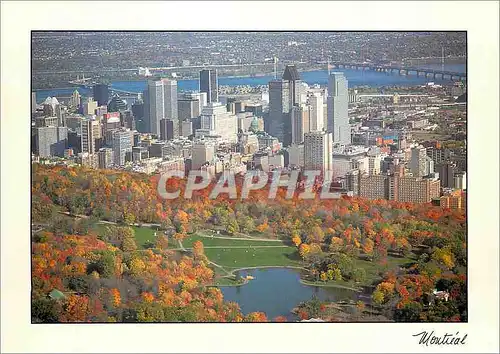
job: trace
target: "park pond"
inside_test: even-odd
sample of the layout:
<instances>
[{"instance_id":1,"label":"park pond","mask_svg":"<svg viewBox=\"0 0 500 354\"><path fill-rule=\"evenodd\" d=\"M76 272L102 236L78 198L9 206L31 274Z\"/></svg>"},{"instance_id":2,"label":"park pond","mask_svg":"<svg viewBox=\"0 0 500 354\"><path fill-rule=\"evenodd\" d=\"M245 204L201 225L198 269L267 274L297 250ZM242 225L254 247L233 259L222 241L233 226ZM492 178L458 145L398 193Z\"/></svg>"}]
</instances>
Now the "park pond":
<instances>
[{"instance_id":1,"label":"park pond","mask_svg":"<svg viewBox=\"0 0 500 354\"><path fill-rule=\"evenodd\" d=\"M296 319L296 316L290 311L300 303L310 300L315 296L322 301L347 301L352 300L356 301L361 298L363 294L347 288L337 287L322 287L305 285L300 282L300 271L296 269L286 268L262 268L256 269L240 270L241 277L251 276L255 278L251 280L246 284L239 286L219 286L222 292L225 300L238 303L243 313L246 314L257 311L261 311L265 313L270 320L278 316L284 316L291 320Z\"/></svg>"}]
</instances>

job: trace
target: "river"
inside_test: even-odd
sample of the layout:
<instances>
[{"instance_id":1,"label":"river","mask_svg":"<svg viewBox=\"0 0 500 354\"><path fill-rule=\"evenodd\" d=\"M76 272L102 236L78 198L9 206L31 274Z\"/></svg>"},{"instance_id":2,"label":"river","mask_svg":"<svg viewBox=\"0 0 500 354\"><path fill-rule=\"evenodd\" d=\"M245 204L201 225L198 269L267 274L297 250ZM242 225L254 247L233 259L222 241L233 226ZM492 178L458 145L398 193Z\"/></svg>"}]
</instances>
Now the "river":
<instances>
[{"instance_id":1,"label":"river","mask_svg":"<svg viewBox=\"0 0 500 354\"><path fill-rule=\"evenodd\" d=\"M247 314L251 312L260 311L264 312L270 320L278 316L284 316L291 320L295 320L296 316L290 312L295 307L301 302L311 300L314 294L319 299L325 301L357 300L361 294L348 289L332 287L318 287L305 285L300 282L300 271L288 268L264 268L259 269L243 270L239 272L241 276L251 275L255 278L243 286L221 286L220 288L224 296L224 300L238 303L243 313Z\"/></svg>"},{"instance_id":2,"label":"river","mask_svg":"<svg viewBox=\"0 0 500 354\"><path fill-rule=\"evenodd\" d=\"M421 85L428 82L443 83L451 83L449 79L442 80L441 78L434 79L421 76L412 75L402 76L396 73L392 74L372 71L367 71L347 69L335 69L334 71L340 71L344 73L349 83L349 87L364 86L376 87L389 86L406 86ZM263 76L259 77L219 77L219 85L224 86L236 86L245 85L252 86L267 85L269 81L274 78L271 76ZM308 71L300 73L302 80L311 85L315 84L326 85L328 80L328 74L326 70L320 70L316 71ZM146 87L146 81L117 81L111 83L111 88L132 92L142 92ZM75 88L62 88L60 89L36 90L37 103L43 102L47 96L69 97ZM198 80L178 80L178 87L179 91L194 91L199 89L198 85ZM466 64L445 64L445 70L462 73L466 72ZM420 67L437 69L441 68L441 64L427 64ZM84 96L91 95L91 91L83 88L78 88L78 91Z\"/></svg>"}]
</instances>

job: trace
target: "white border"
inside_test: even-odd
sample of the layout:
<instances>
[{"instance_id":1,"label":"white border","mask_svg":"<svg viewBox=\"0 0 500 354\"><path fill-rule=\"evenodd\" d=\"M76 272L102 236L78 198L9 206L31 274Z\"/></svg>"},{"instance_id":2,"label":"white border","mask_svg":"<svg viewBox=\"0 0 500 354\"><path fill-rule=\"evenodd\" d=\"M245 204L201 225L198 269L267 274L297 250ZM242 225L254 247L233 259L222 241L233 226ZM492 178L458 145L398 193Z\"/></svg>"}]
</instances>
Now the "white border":
<instances>
[{"instance_id":1,"label":"white border","mask_svg":"<svg viewBox=\"0 0 500 354\"><path fill-rule=\"evenodd\" d=\"M1 304L2 352L273 352L435 352L439 351L486 352L498 351L498 144L498 62L498 2L210 2L1 2L1 166L2 190L1 257ZM407 30L468 30L469 126L469 195L469 323L463 324L248 324L110 325L30 325L29 217L30 183L29 167L30 65L30 33L31 29L180 29L189 30L212 29L233 29L374 30L378 29ZM412 334L428 330L468 333L467 345L457 348L425 348L418 345Z\"/></svg>"}]
</instances>

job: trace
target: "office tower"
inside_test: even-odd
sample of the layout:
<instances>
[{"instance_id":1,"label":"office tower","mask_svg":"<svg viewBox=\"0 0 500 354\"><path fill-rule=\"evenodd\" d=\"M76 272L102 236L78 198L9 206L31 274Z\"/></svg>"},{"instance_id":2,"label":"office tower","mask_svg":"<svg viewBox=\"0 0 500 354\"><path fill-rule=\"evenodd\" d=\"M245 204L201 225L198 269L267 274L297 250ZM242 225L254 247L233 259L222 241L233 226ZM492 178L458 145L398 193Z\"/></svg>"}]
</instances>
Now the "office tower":
<instances>
[{"instance_id":1,"label":"office tower","mask_svg":"<svg viewBox=\"0 0 500 354\"><path fill-rule=\"evenodd\" d=\"M422 146L412 147L411 151L410 166L410 170L414 177L421 177L427 175L426 171L427 157L426 149Z\"/></svg>"},{"instance_id":2,"label":"office tower","mask_svg":"<svg viewBox=\"0 0 500 354\"><path fill-rule=\"evenodd\" d=\"M310 106L304 104L302 105L296 105L291 108L290 116L291 118L291 130L292 128L291 144L301 144L304 140L304 134L310 132L309 125L310 127Z\"/></svg>"},{"instance_id":3,"label":"office tower","mask_svg":"<svg viewBox=\"0 0 500 354\"><path fill-rule=\"evenodd\" d=\"M131 110L123 110L125 111L120 111L120 121L122 126L131 130L135 130L136 128L135 120L133 114Z\"/></svg>"},{"instance_id":4,"label":"office tower","mask_svg":"<svg viewBox=\"0 0 500 354\"><path fill-rule=\"evenodd\" d=\"M263 116L263 108L261 103L247 103L245 106L245 112L249 112L253 113L254 116L261 117Z\"/></svg>"},{"instance_id":5,"label":"office tower","mask_svg":"<svg viewBox=\"0 0 500 354\"><path fill-rule=\"evenodd\" d=\"M113 164L113 149L111 148L100 148L97 154L98 156L98 168L102 169L106 169L110 168Z\"/></svg>"},{"instance_id":6,"label":"office tower","mask_svg":"<svg viewBox=\"0 0 500 354\"><path fill-rule=\"evenodd\" d=\"M324 111L323 98L320 93L315 93L309 97L310 111L310 131L322 131L324 127Z\"/></svg>"},{"instance_id":7,"label":"office tower","mask_svg":"<svg viewBox=\"0 0 500 354\"><path fill-rule=\"evenodd\" d=\"M300 98L302 93L302 84L299 73L295 65L286 65L284 73L282 77L283 81L289 82L288 88L289 86L289 106L291 107L302 102Z\"/></svg>"},{"instance_id":8,"label":"office tower","mask_svg":"<svg viewBox=\"0 0 500 354\"><path fill-rule=\"evenodd\" d=\"M290 92L288 82L283 80L274 80L269 82L269 112L267 120L267 125L265 121L265 131L277 138L282 142L284 142L285 132L285 120L289 120L290 104L290 100L289 96ZM286 125L290 126L291 124ZM290 132L291 134L291 127Z\"/></svg>"},{"instance_id":9,"label":"office tower","mask_svg":"<svg viewBox=\"0 0 500 354\"><path fill-rule=\"evenodd\" d=\"M324 172L332 170L332 134L324 131L319 132L309 132L304 135L304 166L305 170L320 170Z\"/></svg>"},{"instance_id":10,"label":"office tower","mask_svg":"<svg viewBox=\"0 0 500 354\"><path fill-rule=\"evenodd\" d=\"M129 130L121 130L115 130L113 133L112 146L114 158L114 164L117 166L124 166L126 161L126 157L127 153L132 153L133 137L133 132Z\"/></svg>"},{"instance_id":11,"label":"office tower","mask_svg":"<svg viewBox=\"0 0 500 354\"><path fill-rule=\"evenodd\" d=\"M301 97L303 93L303 86L300 80L300 76L297 69L295 65L286 65L285 70L282 77L282 80L288 83L288 101L288 112L291 114L285 114L283 117L283 138L282 142L285 147L292 144L292 118L291 113L294 106L300 106L302 102L301 101Z\"/></svg>"},{"instance_id":12,"label":"office tower","mask_svg":"<svg viewBox=\"0 0 500 354\"><path fill-rule=\"evenodd\" d=\"M99 117L103 116L104 114L108 113L108 107L106 106L99 106L96 110L95 115Z\"/></svg>"},{"instance_id":13,"label":"office tower","mask_svg":"<svg viewBox=\"0 0 500 354\"><path fill-rule=\"evenodd\" d=\"M144 94L145 102L144 117L145 127L145 132L151 133L158 136L160 133L160 120L164 118L164 94L163 90L164 88L162 80L149 80L146 92Z\"/></svg>"},{"instance_id":14,"label":"office tower","mask_svg":"<svg viewBox=\"0 0 500 354\"><path fill-rule=\"evenodd\" d=\"M36 113L36 108L37 104L36 99L36 92L32 92L31 101L31 112L32 114Z\"/></svg>"},{"instance_id":15,"label":"office tower","mask_svg":"<svg viewBox=\"0 0 500 354\"><path fill-rule=\"evenodd\" d=\"M122 111L127 110L127 103L125 100L121 99L119 95L118 94L114 94L111 99L107 105L107 111L110 112L118 112Z\"/></svg>"},{"instance_id":16,"label":"office tower","mask_svg":"<svg viewBox=\"0 0 500 354\"><path fill-rule=\"evenodd\" d=\"M191 121L182 121L181 124L181 135L184 137L188 137L192 135L193 134L193 130L192 126L193 126Z\"/></svg>"},{"instance_id":17,"label":"office tower","mask_svg":"<svg viewBox=\"0 0 500 354\"><path fill-rule=\"evenodd\" d=\"M187 121L189 121L194 118L198 116L199 116L200 112L199 105L199 101L194 99L179 99L178 102L178 118L180 122Z\"/></svg>"},{"instance_id":18,"label":"office tower","mask_svg":"<svg viewBox=\"0 0 500 354\"><path fill-rule=\"evenodd\" d=\"M290 115L291 119L291 136L292 134L291 140L291 144L299 144L303 142L304 140L303 121L302 110L300 106L293 106L291 109Z\"/></svg>"},{"instance_id":19,"label":"office tower","mask_svg":"<svg viewBox=\"0 0 500 354\"><path fill-rule=\"evenodd\" d=\"M174 123L172 120L168 119L163 119L161 120L160 121L160 139L163 140L170 140L174 139Z\"/></svg>"},{"instance_id":20,"label":"office tower","mask_svg":"<svg viewBox=\"0 0 500 354\"><path fill-rule=\"evenodd\" d=\"M83 109L82 113L85 115L94 115L98 106L98 105L97 101L94 101L93 98L88 98L86 102L83 105Z\"/></svg>"},{"instance_id":21,"label":"office tower","mask_svg":"<svg viewBox=\"0 0 500 354\"><path fill-rule=\"evenodd\" d=\"M200 71L200 92L206 93L207 97L207 104L219 101L218 96L218 84L217 69L206 69Z\"/></svg>"},{"instance_id":22,"label":"office tower","mask_svg":"<svg viewBox=\"0 0 500 354\"><path fill-rule=\"evenodd\" d=\"M198 101L198 109L194 109L192 113L193 117L195 117L199 116L202 108L207 105L207 93L205 92L186 92L188 93L184 93L183 98L185 100L191 100Z\"/></svg>"},{"instance_id":23,"label":"office tower","mask_svg":"<svg viewBox=\"0 0 500 354\"><path fill-rule=\"evenodd\" d=\"M44 115L49 116L56 116L56 108L59 104L59 103L56 97L47 97L43 104L43 111Z\"/></svg>"},{"instance_id":24,"label":"office tower","mask_svg":"<svg viewBox=\"0 0 500 354\"><path fill-rule=\"evenodd\" d=\"M64 156L64 151L67 147L68 143L68 127L46 126L48 127L42 127L36 128L36 151L40 157L59 156Z\"/></svg>"},{"instance_id":25,"label":"office tower","mask_svg":"<svg viewBox=\"0 0 500 354\"><path fill-rule=\"evenodd\" d=\"M180 123L178 117L178 108L177 85L177 81L175 80L162 79L163 86L164 100L164 119L168 119L172 121L173 125L173 137L175 138L179 136L180 132Z\"/></svg>"},{"instance_id":26,"label":"office tower","mask_svg":"<svg viewBox=\"0 0 500 354\"><path fill-rule=\"evenodd\" d=\"M208 162L212 161L215 155L215 145L213 142L200 140L202 141L197 141L193 143L192 150L192 159L191 170L199 170L201 166L202 166Z\"/></svg>"},{"instance_id":27,"label":"office tower","mask_svg":"<svg viewBox=\"0 0 500 354\"><path fill-rule=\"evenodd\" d=\"M150 158L151 157L163 157L163 149L165 146L165 142L161 141L155 141L157 142L152 142L150 146L148 148Z\"/></svg>"},{"instance_id":28,"label":"office tower","mask_svg":"<svg viewBox=\"0 0 500 354\"><path fill-rule=\"evenodd\" d=\"M37 117L35 120L35 126L36 128L40 127L57 126L58 126L59 121L58 117L54 117L56 116L52 117Z\"/></svg>"},{"instance_id":29,"label":"office tower","mask_svg":"<svg viewBox=\"0 0 500 354\"><path fill-rule=\"evenodd\" d=\"M225 106L217 102L215 103L210 103L202 109L201 116L201 129L211 135L219 135L225 140L232 142L237 142L237 120L236 116L227 111Z\"/></svg>"},{"instance_id":30,"label":"office tower","mask_svg":"<svg viewBox=\"0 0 500 354\"><path fill-rule=\"evenodd\" d=\"M329 76L327 106L328 122L327 131L333 133L333 141L346 145L351 144L351 131L348 116L348 82L343 73L339 72L334 72Z\"/></svg>"},{"instance_id":31,"label":"office tower","mask_svg":"<svg viewBox=\"0 0 500 354\"><path fill-rule=\"evenodd\" d=\"M450 162L446 163L437 164L436 166L436 170L439 174L440 179L441 183L441 187L446 188L454 188L454 176L456 172L458 172L456 165Z\"/></svg>"},{"instance_id":32,"label":"office tower","mask_svg":"<svg viewBox=\"0 0 500 354\"><path fill-rule=\"evenodd\" d=\"M359 169L361 173L368 173L368 159L366 156L365 149L362 147L348 146L338 146L333 149L332 160L332 169L334 178L344 178L346 174L354 169Z\"/></svg>"},{"instance_id":33,"label":"office tower","mask_svg":"<svg viewBox=\"0 0 500 354\"><path fill-rule=\"evenodd\" d=\"M97 84L93 86L93 99L97 102L99 106L107 105L109 100L109 92L108 85L104 84Z\"/></svg>"},{"instance_id":34,"label":"office tower","mask_svg":"<svg viewBox=\"0 0 500 354\"><path fill-rule=\"evenodd\" d=\"M94 131L95 133L94 125L99 125L99 122L91 119L86 119L81 121L81 152L84 153L95 154L95 142Z\"/></svg>"},{"instance_id":35,"label":"office tower","mask_svg":"<svg viewBox=\"0 0 500 354\"><path fill-rule=\"evenodd\" d=\"M138 120L142 120L144 117L144 101L140 100L138 100L133 103L131 107L132 113L136 121Z\"/></svg>"},{"instance_id":36,"label":"office tower","mask_svg":"<svg viewBox=\"0 0 500 354\"><path fill-rule=\"evenodd\" d=\"M75 89L72 94L69 104L70 107L74 109L78 109L80 107L81 103L81 96L79 92Z\"/></svg>"}]
</instances>

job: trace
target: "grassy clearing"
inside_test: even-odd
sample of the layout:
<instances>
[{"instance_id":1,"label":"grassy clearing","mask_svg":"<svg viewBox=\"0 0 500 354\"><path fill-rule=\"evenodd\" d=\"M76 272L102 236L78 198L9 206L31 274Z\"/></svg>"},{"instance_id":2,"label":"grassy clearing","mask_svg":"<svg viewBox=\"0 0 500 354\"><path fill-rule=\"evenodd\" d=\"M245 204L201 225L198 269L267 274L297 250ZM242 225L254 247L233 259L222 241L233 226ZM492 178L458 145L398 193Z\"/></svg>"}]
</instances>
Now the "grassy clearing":
<instances>
[{"instance_id":1,"label":"grassy clearing","mask_svg":"<svg viewBox=\"0 0 500 354\"><path fill-rule=\"evenodd\" d=\"M296 266L300 265L300 260L297 255L295 247L288 246L277 248L254 248L250 246L246 249L236 248L214 249L205 249L206 256L212 261L224 267L229 268L257 267L260 266Z\"/></svg>"},{"instance_id":2,"label":"grassy clearing","mask_svg":"<svg viewBox=\"0 0 500 354\"><path fill-rule=\"evenodd\" d=\"M138 249L146 249L150 241L153 245L155 242L154 229L146 227L129 226L134 230L136 242ZM102 233L110 225L106 224L96 224L95 229L98 234ZM176 241L173 248L179 247L178 246ZM161 232L156 231L158 236Z\"/></svg>"},{"instance_id":3,"label":"grassy clearing","mask_svg":"<svg viewBox=\"0 0 500 354\"><path fill-rule=\"evenodd\" d=\"M236 239L232 240L228 238L207 237L203 237L195 234L189 236L182 241L184 247L188 248L192 246L195 241L201 241L205 247L210 246L225 246L229 247L234 246L265 246L267 245L272 246L283 245L283 243L274 241L268 241L250 240L252 239L244 240Z\"/></svg>"}]
</instances>

